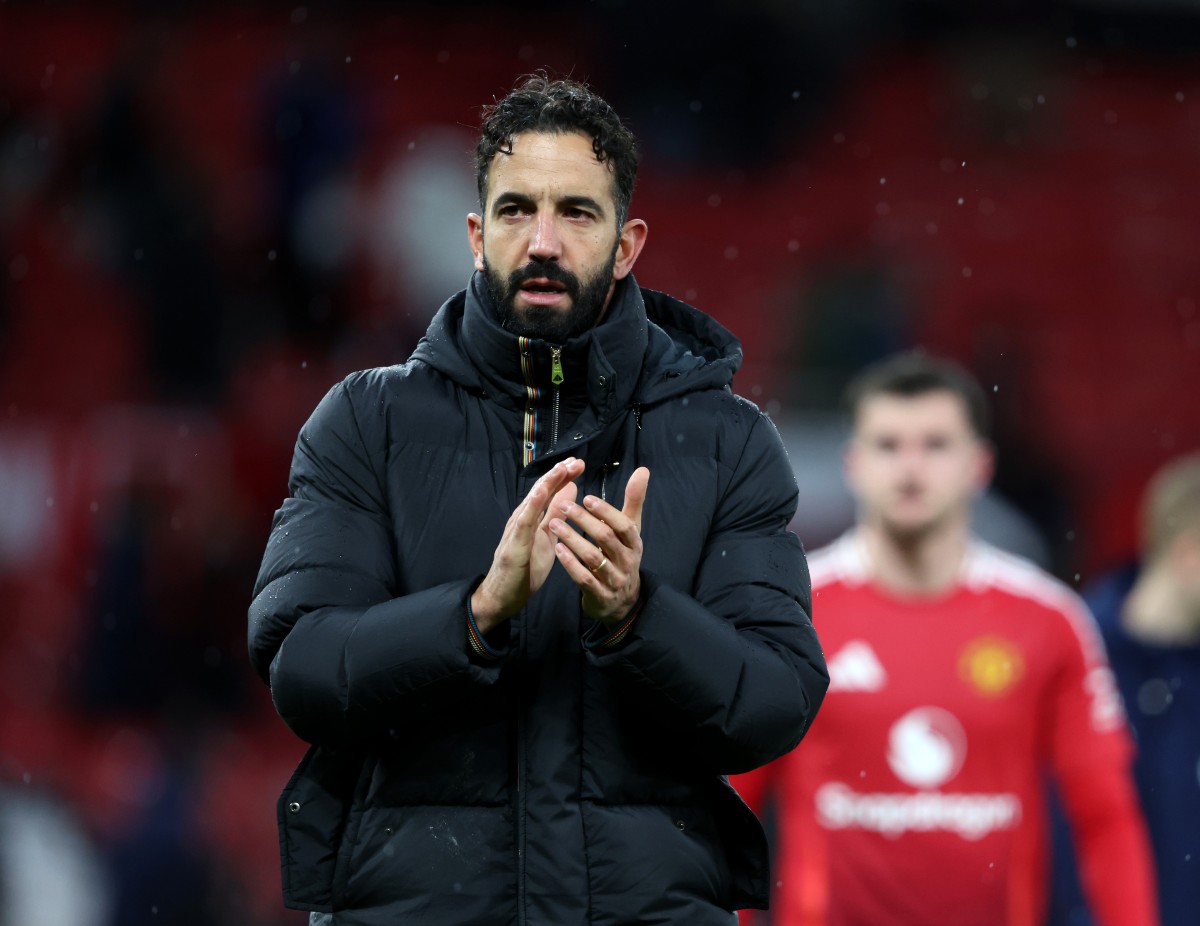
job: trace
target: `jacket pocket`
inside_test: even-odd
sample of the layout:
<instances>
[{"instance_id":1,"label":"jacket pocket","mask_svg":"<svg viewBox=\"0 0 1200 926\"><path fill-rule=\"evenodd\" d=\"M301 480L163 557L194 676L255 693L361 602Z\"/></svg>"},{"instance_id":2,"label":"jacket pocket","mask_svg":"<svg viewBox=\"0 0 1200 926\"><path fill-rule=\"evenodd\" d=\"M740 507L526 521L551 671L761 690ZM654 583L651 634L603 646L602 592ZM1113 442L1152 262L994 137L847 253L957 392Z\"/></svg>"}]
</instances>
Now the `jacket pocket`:
<instances>
[{"instance_id":1,"label":"jacket pocket","mask_svg":"<svg viewBox=\"0 0 1200 926\"><path fill-rule=\"evenodd\" d=\"M317 912L333 912L336 896L335 877L357 784L364 769L364 755L360 750L310 746L276 802L279 833L284 904L289 908Z\"/></svg>"},{"instance_id":2,"label":"jacket pocket","mask_svg":"<svg viewBox=\"0 0 1200 926\"><path fill-rule=\"evenodd\" d=\"M711 805L713 817L725 850L731 876L730 906L736 909L746 908L767 909L770 893L769 850L765 832L759 819L725 778L721 776L712 783Z\"/></svg>"},{"instance_id":3,"label":"jacket pocket","mask_svg":"<svg viewBox=\"0 0 1200 926\"><path fill-rule=\"evenodd\" d=\"M599 926L626 926L631 923L664 922L696 924L729 923L730 874L717 825L709 809L701 805L601 804L586 802L581 805L586 839L591 910L590 922Z\"/></svg>"}]
</instances>

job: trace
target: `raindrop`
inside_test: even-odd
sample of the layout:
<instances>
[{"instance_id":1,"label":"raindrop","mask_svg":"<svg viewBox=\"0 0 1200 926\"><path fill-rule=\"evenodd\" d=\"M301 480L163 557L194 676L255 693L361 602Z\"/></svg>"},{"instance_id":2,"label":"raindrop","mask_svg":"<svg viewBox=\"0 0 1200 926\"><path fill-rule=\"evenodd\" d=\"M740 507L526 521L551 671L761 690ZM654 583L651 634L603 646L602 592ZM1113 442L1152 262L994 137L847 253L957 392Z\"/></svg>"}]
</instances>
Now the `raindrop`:
<instances>
[{"instance_id":1,"label":"raindrop","mask_svg":"<svg viewBox=\"0 0 1200 926\"><path fill-rule=\"evenodd\" d=\"M737 246L730 245L725 248L724 255L727 260L735 260L738 256L739 252Z\"/></svg>"},{"instance_id":2,"label":"raindrop","mask_svg":"<svg viewBox=\"0 0 1200 926\"><path fill-rule=\"evenodd\" d=\"M721 204L721 198L719 194L713 193L708 196L707 201L707 206L715 208Z\"/></svg>"},{"instance_id":3,"label":"raindrop","mask_svg":"<svg viewBox=\"0 0 1200 926\"><path fill-rule=\"evenodd\" d=\"M1180 91L1175 94L1176 101L1180 102L1184 102L1185 98L1184 92Z\"/></svg>"},{"instance_id":4,"label":"raindrop","mask_svg":"<svg viewBox=\"0 0 1200 926\"><path fill-rule=\"evenodd\" d=\"M352 60L352 56L346 56L345 61L345 63L349 64Z\"/></svg>"},{"instance_id":5,"label":"raindrop","mask_svg":"<svg viewBox=\"0 0 1200 926\"><path fill-rule=\"evenodd\" d=\"M1078 43L1074 36L1068 36L1066 39L1066 46L1069 48L1076 48Z\"/></svg>"},{"instance_id":6,"label":"raindrop","mask_svg":"<svg viewBox=\"0 0 1200 926\"><path fill-rule=\"evenodd\" d=\"M450 58L450 52L447 50L442 50L437 54L436 59L439 64L444 64L448 62Z\"/></svg>"},{"instance_id":7,"label":"raindrop","mask_svg":"<svg viewBox=\"0 0 1200 926\"><path fill-rule=\"evenodd\" d=\"M1044 95L1039 94L1036 98L1037 104L1045 104L1046 100Z\"/></svg>"},{"instance_id":8,"label":"raindrop","mask_svg":"<svg viewBox=\"0 0 1200 926\"><path fill-rule=\"evenodd\" d=\"M972 275L972 268L968 266L962 268L962 274L964 278L970 278Z\"/></svg>"},{"instance_id":9,"label":"raindrop","mask_svg":"<svg viewBox=\"0 0 1200 926\"><path fill-rule=\"evenodd\" d=\"M1165 679L1157 678L1146 681L1139 689L1137 697L1139 709L1145 714L1151 716L1161 714L1169 708L1173 700L1173 695Z\"/></svg>"},{"instance_id":10,"label":"raindrop","mask_svg":"<svg viewBox=\"0 0 1200 926\"><path fill-rule=\"evenodd\" d=\"M879 181L880 185L885 185L887 181L886 182L886 177L881 177Z\"/></svg>"},{"instance_id":11,"label":"raindrop","mask_svg":"<svg viewBox=\"0 0 1200 926\"><path fill-rule=\"evenodd\" d=\"M793 253L797 252L800 248L800 243L794 239L790 239L787 244L787 250Z\"/></svg>"},{"instance_id":12,"label":"raindrop","mask_svg":"<svg viewBox=\"0 0 1200 926\"><path fill-rule=\"evenodd\" d=\"M55 503L54 497L47 497L45 501L46 507L50 508L54 507Z\"/></svg>"},{"instance_id":13,"label":"raindrop","mask_svg":"<svg viewBox=\"0 0 1200 926\"><path fill-rule=\"evenodd\" d=\"M303 24L307 18L307 10L305 6L301 6L296 8L291 12L290 19L291 24L296 25Z\"/></svg>"},{"instance_id":14,"label":"raindrop","mask_svg":"<svg viewBox=\"0 0 1200 926\"><path fill-rule=\"evenodd\" d=\"M693 113L698 113L702 110L702 105L701 101L697 100L692 100L689 105L689 110Z\"/></svg>"},{"instance_id":15,"label":"raindrop","mask_svg":"<svg viewBox=\"0 0 1200 926\"><path fill-rule=\"evenodd\" d=\"M268 261L271 262L275 261L277 257L277 251L273 249L268 251L267 256Z\"/></svg>"},{"instance_id":16,"label":"raindrop","mask_svg":"<svg viewBox=\"0 0 1200 926\"><path fill-rule=\"evenodd\" d=\"M961 206L962 205L964 204L964 198L960 196L957 200L957 204Z\"/></svg>"}]
</instances>

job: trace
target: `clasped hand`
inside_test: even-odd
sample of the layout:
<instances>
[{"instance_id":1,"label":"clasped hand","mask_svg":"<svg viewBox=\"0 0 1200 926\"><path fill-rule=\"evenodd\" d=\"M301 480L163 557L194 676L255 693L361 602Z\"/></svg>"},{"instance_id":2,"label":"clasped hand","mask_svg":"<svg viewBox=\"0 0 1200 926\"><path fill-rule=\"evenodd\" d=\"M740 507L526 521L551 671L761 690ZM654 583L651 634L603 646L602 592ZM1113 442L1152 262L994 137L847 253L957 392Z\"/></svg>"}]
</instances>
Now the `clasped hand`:
<instances>
[{"instance_id":1,"label":"clasped hand","mask_svg":"<svg viewBox=\"0 0 1200 926\"><path fill-rule=\"evenodd\" d=\"M578 488L573 481L585 472L584 460L572 457L559 462L541 477L509 517L488 573L471 597L471 610L482 633L513 617L543 585L556 558L581 590L582 609L590 617L611 626L631 611L640 596L641 523L650 470L637 467L627 485L622 510L591 494L577 504Z\"/></svg>"}]
</instances>

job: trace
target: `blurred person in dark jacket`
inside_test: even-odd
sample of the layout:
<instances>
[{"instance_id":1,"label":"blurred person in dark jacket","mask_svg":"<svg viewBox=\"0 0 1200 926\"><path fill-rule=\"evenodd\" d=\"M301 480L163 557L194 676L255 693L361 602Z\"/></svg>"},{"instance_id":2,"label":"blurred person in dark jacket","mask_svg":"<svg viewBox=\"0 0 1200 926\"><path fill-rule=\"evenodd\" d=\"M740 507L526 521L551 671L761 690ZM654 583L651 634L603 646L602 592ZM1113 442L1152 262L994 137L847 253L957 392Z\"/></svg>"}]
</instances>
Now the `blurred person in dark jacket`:
<instances>
[{"instance_id":1,"label":"blurred person in dark jacket","mask_svg":"<svg viewBox=\"0 0 1200 926\"><path fill-rule=\"evenodd\" d=\"M1200 452L1175 459L1157 472L1145 491L1141 514L1141 562L1128 564L1104 576L1088 588L1084 595L1099 623L1118 684L1126 705L1137 748L1134 773L1154 853L1163 926L1193 926L1200 915ZM1076 866L1060 823L1055 858L1054 922L1082 926L1091 922L1081 901Z\"/></svg>"},{"instance_id":2,"label":"blurred person in dark jacket","mask_svg":"<svg viewBox=\"0 0 1200 926\"><path fill-rule=\"evenodd\" d=\"M475 159L482 211L467 218L476 271L466 289L445 302L407 363L353 374L331 390L301 431L292 465L289 496L277 513L250 611L249 653L285 722L313 746L279 801L285 902L326 924L727 924L738 907L766 905L769 881L764 831L724 777L766 763L796 746L814 718L829 679L811 622L808 573L799 541L787 528L797 506L795 478L772 422L730 388L742 351L736 338L697 309L639 286L630 273L647 237L646 223L627 217L637 165L635 140L605 101L581 84L533 76L485 113Z\"/></svg>"}]
</instances>

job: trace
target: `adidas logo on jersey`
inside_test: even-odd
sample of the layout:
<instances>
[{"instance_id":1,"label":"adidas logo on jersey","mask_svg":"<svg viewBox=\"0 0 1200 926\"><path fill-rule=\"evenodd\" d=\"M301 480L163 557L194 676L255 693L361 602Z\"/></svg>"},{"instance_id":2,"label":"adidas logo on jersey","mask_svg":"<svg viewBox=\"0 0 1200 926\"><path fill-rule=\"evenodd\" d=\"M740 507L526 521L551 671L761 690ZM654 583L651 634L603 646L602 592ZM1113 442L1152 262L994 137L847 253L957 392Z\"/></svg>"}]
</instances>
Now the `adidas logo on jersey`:
<instances>
[{"instance_id":1,"label":"adidas logo on jersey","mask_svg":"<svg viewBox=\"0 0 1200 926\"><path fill-rule=\"evenodd\" d=\"M849 642L827 661L830 678L829 691L857 691L870 692L882 690L887 679L886 672L872 648L864 641L855 640Z\"/></svg>"}]
</instances>

